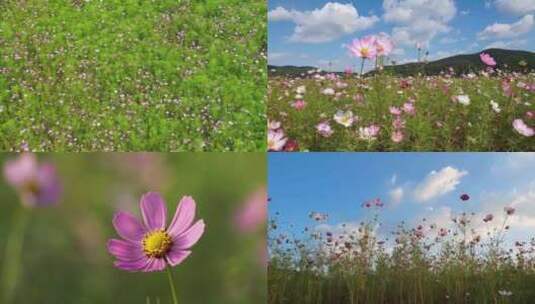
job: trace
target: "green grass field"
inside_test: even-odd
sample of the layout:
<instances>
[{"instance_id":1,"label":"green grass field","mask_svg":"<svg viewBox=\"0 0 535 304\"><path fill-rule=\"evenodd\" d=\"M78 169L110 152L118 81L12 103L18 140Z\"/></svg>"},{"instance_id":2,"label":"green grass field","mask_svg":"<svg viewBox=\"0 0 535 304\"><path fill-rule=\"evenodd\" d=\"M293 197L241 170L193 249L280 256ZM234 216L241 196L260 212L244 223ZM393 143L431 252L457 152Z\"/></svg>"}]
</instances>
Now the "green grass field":
<instances>
[{"instance_id":1,"label":"green grass field","mask_svg":"<svg viewBox=\"0 0 535 304\"><path fill-rule=\"evenodd\" d=\"M131 0L0 0L0 150L67 151L265 151L266 25L266 2L258 0L169 0L153 1Z\"/></svg>"},{"instance_id":2,"label":"green grass field","mask_svg":"<svg viewBox=\"0 0 535 304\"><path fill-rule=\"evenodd\" d=\"M493 74L477 73L464 78L447 75L400 78L383 74L362 79L354 75L341 76L312 74L305 77L274 77L269 79L268 115L272 128L271 133L283 134L287 142L283 150L319 151L535 151L535 138L520 134L513 126L514 120L521 119L532 132L535 125L534 73L524 75L497 71ZM335 117L337 112L353 115L351 122L338 123ZM377 135L371 138L366 137L366 128L371 126L379 127ZM459 95L464 103L468 99L469 105L458 101ZM402 107L409 104L409 112ZM319 131L320 123L324 133Z\"/></svg>"},{"instance_id":3,"label":"green grass field","mask_svg":"<svg viewBox=\"0 0 535 304\"><path fill-rule=\"evenodd\" d=\"M130 273L113 267L114 257L107 252L107 240L120 238L112 225L112 220L116 210L127 211L140 218L139 201L141 195L149 191L159 191L167 204L168 224L182 195L191 195L197 203L196 218L205 220L206 228L202 237L192 249L191 255L181 264L173 268L179 303L196 303L247 304L266 303L265 249L265 221L246 233L237 229L235 218L251 194L266 185L266 157L259 153L187 153L151 154L119 153L59 154L38 154L39 162L49 162L55 166L64 190L56 206L49 207L23 208L16 191L8 185L4 177L0 177L0 198L2 209L0 213L0 302L4 304L19 303L122 303L163 304L172 303L166 272L142 273ZM13 233L20 231L18 219L23 211L27 218L25 229L17 235L23 241L21 253L13 255ZM0 157L0 166L19 155L3 153ZM13 291L11 301L6 300L6 278ZM13 268L18 269L18 275L13 275Z\"/></svg>"}]
</instances>

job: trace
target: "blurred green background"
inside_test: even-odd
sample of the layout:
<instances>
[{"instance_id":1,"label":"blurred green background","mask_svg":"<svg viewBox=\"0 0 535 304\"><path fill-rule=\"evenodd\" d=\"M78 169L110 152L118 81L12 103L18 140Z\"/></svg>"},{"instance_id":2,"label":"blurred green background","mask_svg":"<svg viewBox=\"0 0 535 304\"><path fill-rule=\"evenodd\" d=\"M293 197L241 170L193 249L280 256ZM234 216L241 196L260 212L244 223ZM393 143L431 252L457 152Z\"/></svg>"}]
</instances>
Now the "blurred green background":
<instances>
[{"instance_id":1,"label":"blurred green background","mask_svg":"<svg viewBox=\"0 0 535 304\"><path fill-rule=\"evenodd\" d=\"M255 233L238 233L233 221L236 213L251 194L266 185L266 162L264 153L186 153L150 154L128 153L92 153L88 154L38 154L39 161L50 161L56 165L64 188L61 202L55 207L33 209L25 233L21 271L16 288L14 303L144 303L150 298L150 303L172 303L166 273L130 273L114 268L112 256L107 253L106 240L118 237L112 225L113 213L119 209L129 211L139 216L138 198L147 191L160 191L167 202L169 222L182 195L192 195L197 203L197 218L203 218L207 224L205 234L193 249L193 253L184 263L173 268L180 303L266 303L266 278L262 255L265 245L265 224L261 224ZM10 259L5 253L6 241L16 213L22 208L17 194L1 177L0 186L0 266ZM17 154L0 154L0 164L4 164L6 159L15 158Z\"/></svg>"}]
</instances>

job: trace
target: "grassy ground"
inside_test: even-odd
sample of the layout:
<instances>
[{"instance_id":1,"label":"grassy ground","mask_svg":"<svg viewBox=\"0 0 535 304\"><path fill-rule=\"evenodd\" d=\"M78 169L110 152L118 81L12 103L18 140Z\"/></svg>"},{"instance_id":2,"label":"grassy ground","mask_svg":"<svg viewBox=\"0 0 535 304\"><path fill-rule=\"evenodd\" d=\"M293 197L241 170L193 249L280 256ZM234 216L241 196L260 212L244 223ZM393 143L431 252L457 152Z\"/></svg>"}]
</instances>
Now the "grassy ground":
<instances>
[{"instance_id":1,"label":"grassy ground","mask_svg":"<svg viewBox=\"0 0 535 304\"><path fill-rule=\"evenodd\" d=\"M462 78L445 75L429 77L400 78L383 75L361 79L353 75L332 78L316 75L295 79L276 77L269 79L268 112L269 121L281 122L280 129L295 149L296 143L300 151L535 151L535 139L520 134L513 129L513 120L522 119L528 126L535 127L535 105L533 89L529 90L529 84L535 83L534 74L523 75L498 72L490 75L480 74ZM402 111L399 122L404 126L395 126L396 115L390 114L390 107L402 108L407 102L415 106L413 115ZM378 126L380 130L376 140L367 140L360 138L359 129L373 125ZM335 121L334 116L338 111L351 112L355 117L353 124L347 127ZM328 123L332 130L331 136L321 134L316 130L319 123ZM455 97L460 95L466 95L470 100L470 105L462 105ZM404 135L400 142L396 142L391 138L396 130L401 130ZM304 107L296 108L295 100L304 100ZM492 108L491 100L499 106L499 113ZM327 95L325 89L333 90Z\"/></svg>"},{"instance_id":2,"label":"grassy ground","mask_svg":"<svg viewBox=\"0 0 535 304\"><path fill-rule=\"evenodd\" d=\"M21 261L19 275L15 282L15 297L11 303L140 303L163 304L172 303L166 273L128 273L113 266L114 259L107 251L106 244L109 238L119 238L112 225L113 214L118 210L128 211L140 218L139 199L146 191L159 191L167 203L168 224L179 200L184 195L191 195L197 202L197 218L204 219L206 226L205 234L192 249L192 253L184 262L173 269L179 299L179 303L230 303L247 304L266 303L265 259L261 254L265 248L265 222L249 233L240 233L234 221L236 212L240 210L251 193L266 185L266 158L263 154L217 153L136 154L93 153L88 154L39 154L39 161L49 161L56 166L64 191L57 206L37 208L27 211L29 218L24 235L22 254L16 257L6 256L7 239L17 224L16 219L22 208L16 191L7 185L4 178L0 178L0 198L2 209L0 216L0 302L5 304L2 275L5 266ZM0 165L17 156L0 154Z\"/></svg>"},{"instance_id":3,"label":"grassy ground","mask_svg":"<svg viewBox=\"0 0 535 304\"><path fill-rule=\"evenodd\" d=\"M266 2L258 0L173 0L151 1L127 0L6 0L0 2L0 150L8 151L27 149L38 151L191 151L195 150L226 151L265 151L266 32Z\"/></svg>"},{"instance_id":4,"label":"grassy ground","mask_svg":"<svg viewBox=\"0 0 535 304\"><path fill-rule=\"evenodd\" d=\"M450 303L532 303L535 293L533 286L535 282L535 241L519 242L510 248L502 242L507 229L505 224L499 228L489 231L488 235L478 235L471 231L473 223L482 220L466 214L458 217L454 228L446 230L445 235L440 235L440 228L433 224L423 222L415 227L399 226L386 240L376 235L374 230L380 225L377 219L361 223L357 228L336 232L310 229L301 236L293 236L272 219L269 243L271 259L268 268L268 303L277 304L292 303L315 304L400 303L415 304Z\"/></svg>"}]
</instances>

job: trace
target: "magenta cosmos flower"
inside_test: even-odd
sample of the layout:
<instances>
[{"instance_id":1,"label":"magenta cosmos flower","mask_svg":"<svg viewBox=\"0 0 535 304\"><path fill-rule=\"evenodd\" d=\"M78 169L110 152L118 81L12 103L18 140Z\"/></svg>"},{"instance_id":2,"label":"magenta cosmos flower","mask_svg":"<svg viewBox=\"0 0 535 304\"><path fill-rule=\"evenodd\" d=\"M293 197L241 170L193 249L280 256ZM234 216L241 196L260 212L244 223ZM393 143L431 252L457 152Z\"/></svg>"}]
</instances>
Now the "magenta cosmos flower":
<instances>
[{"instance_id":1,"label":"magenta cosmos flower","mask_svg":"<svg viewBox=\"0 0 535 304\"><path fill-rule=\"evenodd\" d=\"M482 53L480 54L480 58L486 65L491 66L496 66L496 62L493 57L486 53Z\"/></svg>"},{"instance_id":2,"label":"magenta cosmos flower","mask_svg":"<svg viewBox=\"0 0 535 304\"><path fill-rule=\"evenodd\" d=\"M118 269L134 272L138 271L145 272L162 271L168 266L175 266L183 262L191 253L190 249L200 238L204 232L205 225L202 219L192 225L195 216L196 204L192 197L186 196L181 199L170 225L166 229L166 222L167 212L165 202L159 194L154 192L150 192L142 196L140 206L143 222L142 223L129 213L120 211L114 215L113 224L117 232L124 240L112 239L108 241L108 251L117 259L114 264Z\"/></svg>"},{"instance_id":3,"label":"magenta cosmos flower","mask_svg":"<svg viewBox=\"0 0 535 304\"><path fill-rule=\"evenodd\" d=\"M59 200L62 190L61 184L57 175L55 167L50 163L45 163L39 164L35 155L30 153L23 153L17 158L6 162L4 166L4 175L8 183L15 188L21 197L22 203L29 207L39 207L48 206L56 204Z\"/></svg>"}]
</instances>

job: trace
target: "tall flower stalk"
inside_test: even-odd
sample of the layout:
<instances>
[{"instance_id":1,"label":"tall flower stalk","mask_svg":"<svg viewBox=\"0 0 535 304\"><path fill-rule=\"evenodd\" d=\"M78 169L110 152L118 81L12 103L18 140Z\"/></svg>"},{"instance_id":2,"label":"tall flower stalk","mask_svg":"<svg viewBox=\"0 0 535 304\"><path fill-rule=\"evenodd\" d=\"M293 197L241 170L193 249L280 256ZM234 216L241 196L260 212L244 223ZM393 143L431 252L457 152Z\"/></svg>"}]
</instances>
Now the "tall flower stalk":
<instances>
[{"instance_id":1,"label":"tall flower stalk","mask_svg":"<svg viewBox=\"0 0 535 304\"><path fill-rule=\"evenodd\" d=\"M30 215L30 210L23 208L18 208L18 209L14 218L11 230L8 236L5 250L4 261L2 269L1 284L3 292L3 303L12 303L15 293L14 294L21 271L22 257L21 259L26 228Z\"/></svg>"},{"instance_id":2,"label":"tall flower stalk","mask_svg":"<svg viewBox=\"0 0 535 304\"><path fill-rule=\"evenodd\" d=\"M22 258L22 253L26 228L32 208L45 207L54 205L58 203L62 188L54 166L50 163L38 163L36 156L30 153L24 153L17 158L6 162L3 169L4 176L7 182L18 192L22 205L17 212L14 218L12 228L10 234L8 235L2 274L0 283L3 291L3 303L12 303L19 278L21 272Z\"/></svg>"}]
</instances>

